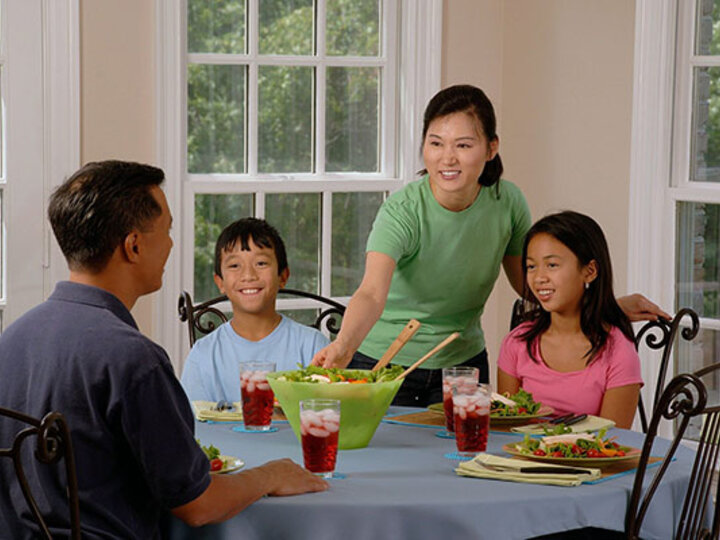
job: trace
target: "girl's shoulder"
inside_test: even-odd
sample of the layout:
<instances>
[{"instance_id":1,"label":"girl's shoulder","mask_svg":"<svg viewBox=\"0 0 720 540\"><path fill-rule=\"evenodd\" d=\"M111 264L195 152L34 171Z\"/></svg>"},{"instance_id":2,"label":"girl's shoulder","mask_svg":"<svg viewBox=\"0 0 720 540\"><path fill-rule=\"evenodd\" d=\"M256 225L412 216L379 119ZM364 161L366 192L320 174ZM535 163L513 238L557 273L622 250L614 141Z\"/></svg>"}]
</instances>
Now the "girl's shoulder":
<instances>
[{"instance_id":1,"label":"girl's shoulder","mask_svg":"<svg viewBox=\"0 0 720 540\"><path fill-rule=\"evenodd\" d=\"M615 326L611 326L609 331L607 340L604 347L604 356L610 361L620 358L624 358L628 356L635 357L637 356L637 351L634 342L627 337L622 331L621 329Z\"/></svg>"},{"instance_id":2,"label":"girl's shoulder","mask_svg":"<svg viewBox=\"0 0 720 540\"><path fill-rule=\"evenodd\" d=\"M503 345L507 342L509 346L509 344L520 343L525 344L525 339L521 336L530 329L532 325L532 322L523 322L514 328L505 336L503 340Z\"/></svg>"}]
</instances>

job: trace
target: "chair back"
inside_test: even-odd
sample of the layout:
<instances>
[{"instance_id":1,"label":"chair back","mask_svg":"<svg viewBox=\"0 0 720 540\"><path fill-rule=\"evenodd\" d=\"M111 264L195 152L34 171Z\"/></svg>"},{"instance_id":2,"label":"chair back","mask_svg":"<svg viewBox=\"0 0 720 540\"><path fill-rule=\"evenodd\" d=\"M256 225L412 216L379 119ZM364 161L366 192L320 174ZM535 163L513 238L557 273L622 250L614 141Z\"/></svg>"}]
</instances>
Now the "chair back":
<instances>
[{"instance_id":1,"label":"chair back","mask_svg":"<svg viewBox=\"0 0 720 540\"><path fill-rule=\"evenodd\" d=\"M720 404L708 405L708 392L704 379L718 376L720 362L690 374L681 374L672 379L658 399L650 421L638 466L631 498L626 517L626 535L631 540L638 539L643 521L653 496L669 465L685 433L690 421L694 418L704 416L700 438L682 511L674 537L678 539L698 539L717 538L720 534L720 522L715 501L719 494L713 479L718 462L718 452L720 440ZM675 422L676 433L672 442L647 489L643 492L643 485L652 447L656 437L659 423L664 418ZM710 530L706 526L707 520L711 517Z\"/></svg>"},{"instance_id":2,"label":"chair back","mask_svg":"<svg viewBox=\"0 0 720 540\"><path fill-rule=\"evenodd\" d=\"M10 448L0 448L0 458L8 458L12 460L14 471L23 495L43 538L52 539L49 527L41 512L30 487L22 460L24 445L31 437L35 437L35 450L33 454L36 460L45 465L55 464L64 458L67 485L71 538L80 540L80 520L78 491L76 470L69 428L63 415L57 412L49 412L41 420L10 409L0 408L0 416L15 420L25 425L15 436Z\"/></svg>"},{"instance_id":3,"label":"chair back","mask_svg":"<svg viewBox=\"0 0 720 540\"><path fill-rule=\"evenodd\" d=\"M192 296L186 291L182 291L178 301L178 312L180 321L187 324L190 346L193 346L198 336L202 337L214 331L219 325L228 321L227 315L217 305L228 300L225 294L197 305L193 305ZM345 306L334 300L308 292L292 289L279 289L279 296L299 297L313 300L320 310L311 326L319 330L324 327L332 335L337 335L340 329L340 322L345 311Z\"/></svg>"},{"instance_id":4,"label":"chair back","mask_svg":"<svg viewBox=\"0 0 720 540\"><path fill-rule=\"evenodd\" d=\"M660 319L645 323L635 335L635 346L639 351L643 341L651 350L663 350L658 370L658 375L652 396L652 405L650 409L650 415L652 415L659 402L660 396L664 388L672 350L682 319L687 316L691 319L691 326L682 328L679 335L686 341L690 341L696 337L700 329L698 314L690 308L683 308L676 313L672 320ZM648 433L647 413L641 396L639 398L638 409L642 432Z\"/></svg>"}]
</instances>

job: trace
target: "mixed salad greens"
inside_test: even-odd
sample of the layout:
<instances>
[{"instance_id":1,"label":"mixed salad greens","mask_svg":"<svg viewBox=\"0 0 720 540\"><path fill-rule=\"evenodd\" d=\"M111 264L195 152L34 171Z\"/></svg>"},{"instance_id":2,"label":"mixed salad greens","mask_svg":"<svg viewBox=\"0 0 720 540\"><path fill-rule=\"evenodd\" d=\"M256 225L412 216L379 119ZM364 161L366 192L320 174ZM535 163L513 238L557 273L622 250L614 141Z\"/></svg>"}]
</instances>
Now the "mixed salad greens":
<instances>
[{"instance_id":1,"label":"mixed salad greens","mask_svg":"<svg viewBox=\"0 0 720 540\"><path fill-rule=\"evenodd\" d=\"M512 405L496 399L493 399L491 403L491 416L500 416L498 417L533 415L537 413L542 404L534 401L532 394L521 388L516 394L509 396L509 401L514 402Z\"/></svg>"},{"instance_id":2,"label":"mixed salad greens","mask_svg":"<svg viewBox=\"0 0 720 540\"><path fill-rule=\"evenodd\" d=\"M578 458L599 458L623 457L631 448L626 446L622 446L615 442L615 437L605 438L606 430L602 428L596 435L588 434L559 435L535 439L527 434L523 442L515 444L515 449L522 454L543 457Z\"/></svg>"},{"instance_id":3,"label":"mixed salad greens","mask_svg":"<svg viewBox=\"0 0 720 540\"><path fill-rule=\"evenodd\" d=\"M202 445L200 441L196 439L197 443L198 443L205 454L207 458L210 463L210 468L211 472L220 471L225 466L225 462L220 456L220 450L213 445L207 446Z\"/></svg>"},{"instance_id":4,"label":"mixed salad greens","mask_svg":"<svg viewBox=\"0 0 720 540\"><path fill-rule=\"evenodd\" d=\"M388 382L393 380L405 370L402 366L392 365L375 371L329 368L324 368L317 366L300 367L300 369L285 373L277 379L296 382L321 383L339 383L358 384L384 382Z\"/></svg>"}]
</instances>

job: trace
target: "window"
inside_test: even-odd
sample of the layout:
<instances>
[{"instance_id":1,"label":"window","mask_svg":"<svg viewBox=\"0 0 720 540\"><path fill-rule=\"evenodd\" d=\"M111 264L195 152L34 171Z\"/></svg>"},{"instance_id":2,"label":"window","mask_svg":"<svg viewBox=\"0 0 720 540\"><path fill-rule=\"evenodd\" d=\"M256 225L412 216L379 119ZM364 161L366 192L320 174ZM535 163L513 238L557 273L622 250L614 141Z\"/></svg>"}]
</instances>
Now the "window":
<instances>
[{"instance_id":1,"label":"window","mask_svg":"<svg viewBox=\"0 0 720 540\"><path fill-rule=\"evenodd\" d=\"M162 164L171 180L165 190L181 230L166 279L163 305L173 306L181 289L190 290L197 302L218 295L213 279L214 244L223 227L241 217L254 216L266 219L278 229L286 244L291 273L288 287L346 300L358 286L364 270L364 246L377 210L389 192L397 190L419 170L420 127L422 108L439 86L439 59L442 1L420 2L397 0L188 0L183 4L159 0L159 17L165 48L161 52L160 101L165 104L161 144ZM178 359L186 356L177 321L165 322L160 318L161 342ZM312 300L279 300L279 308L304 321L314 316Z\"/></svg>"},{"instance_id":2,"label":"window","mask_svg":"<svg viewBox=\"0 0 720 540\"><path fill-rule=\"evenodd\" d=\"M700 315L701 331L693 342L677 341L674 373L689 372L720 360L720 0L704 0L659 2L640 0L638 4L633 147L633 166L631 192L631 253L630 286L644 291L674 311L682 307L692 307ZM655 367L649 362L644 365L644 380L655 381ZM714 390L720 391L720 380Z\"/></svg>"}]
</instances>

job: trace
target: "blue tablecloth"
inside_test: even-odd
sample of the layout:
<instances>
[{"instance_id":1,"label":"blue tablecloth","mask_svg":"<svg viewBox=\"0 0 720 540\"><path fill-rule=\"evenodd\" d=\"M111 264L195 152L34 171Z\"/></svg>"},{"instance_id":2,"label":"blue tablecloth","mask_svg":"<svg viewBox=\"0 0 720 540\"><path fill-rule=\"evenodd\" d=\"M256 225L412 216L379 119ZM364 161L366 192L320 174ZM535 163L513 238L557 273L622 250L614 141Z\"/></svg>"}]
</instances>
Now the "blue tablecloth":
<instances>
[{"instance_id":1,"label":"blue tablecloth","mask_svg":"<svg viewBox=\"0 0 720 540\"><path fill-rule=\"evenodd\" d=\"M454 440L435 437L436 428L398 425L382 422L368 448L339 451L337 470L347 478L332 480L328 492L289 497L273 497L262 499L226 523L192 530L177 521L174 525L173 538L236 538L264 540L298 538L321 540L364 540L370 538L413 539L518 539L584 527L598 527L622 531L634 477L633 472L597 484L574 487L556 487L458 477L454 472L455 463L443 455L456 449ZM242 458L250 468L272 459L288 457L302 464L301 447L288 424L278 424L279 431L267 434L248 434L233 432L230 425L197 423L197 437L205 444L214 444L225 454ZM642 536L648 539L672 538L688 479L694 452L681 447L676 460L672 462L645 520ZM503 456L502 445L519 440L519 435L491 432L488 451ZM620 443L637 447L642 446L643 434L615 429L608 434L617 435ZM656 445L656 455L661 455L668 442L660 440ZM647 478L656 470L650 467Z\"/></svg>"}]
</instances>

